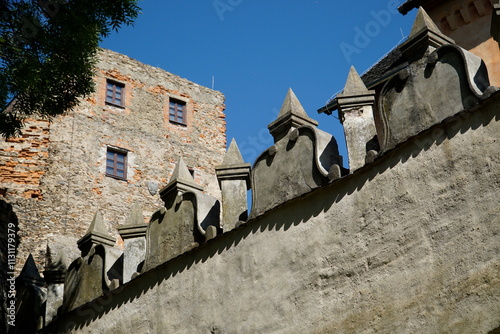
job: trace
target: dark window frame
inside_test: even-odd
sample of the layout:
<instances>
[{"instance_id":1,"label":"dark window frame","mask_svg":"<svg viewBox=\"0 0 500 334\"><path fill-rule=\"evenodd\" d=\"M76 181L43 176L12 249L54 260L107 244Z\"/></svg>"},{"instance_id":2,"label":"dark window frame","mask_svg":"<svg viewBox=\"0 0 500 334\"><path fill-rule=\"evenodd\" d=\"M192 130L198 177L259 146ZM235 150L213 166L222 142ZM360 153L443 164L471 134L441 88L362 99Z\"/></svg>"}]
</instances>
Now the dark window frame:
<instances>
[{"instance_id":1,"label":"dark window frame","mask_svg":"<svg viewBox=\"0 0 500 334\"><path fill-rule=\"evenodd\" d=\"M107 147L106 154L106 164L105 166L106 170L105 172L106 176L121 180L127 180L128 154L127 150L120 149L112 147ZM118 167L119 163L123 163L123 169ZM113 154L113 156L110 160L109 153ZM119 157L122 157L123 161L120 161ZM120 175L120 172L123 172L123 176ZM108 172L110 168L112 172Z\"/></svg>"},{"instance_id":2,"label":"dark window frame","mask_svg":"<svg viewBox=\"0 0 500 334\"><path fill-rule=\"evenodd\" d=\"M125 107L125 84L112 80L108 79L106 81L105 98L105 102L107 105L111 105L123 108ZM121 94L121 98L117 98L117 93ZM121 91L119 92L118 91L117 88L120 88ZM109 98L112 100L108 101L108 99ZM111 94L108 93L111 92ZM111 90L110 88L111 85Z\"/></svg>"},{"instance_id":3,"label":"dark window frame","mask_svg":"<svg viewBox=\"0 0 500 334\"><path fill-rule=\"evenodd\" d=\"M169 98L168 108L169 116L169 122L175 124L184 125L182 126L187 126L187 105L186 101L174 98ZM174 106L171 105L174 104ZM181 108L178 107L181 106Z\"/></svg>"}]
</instances>

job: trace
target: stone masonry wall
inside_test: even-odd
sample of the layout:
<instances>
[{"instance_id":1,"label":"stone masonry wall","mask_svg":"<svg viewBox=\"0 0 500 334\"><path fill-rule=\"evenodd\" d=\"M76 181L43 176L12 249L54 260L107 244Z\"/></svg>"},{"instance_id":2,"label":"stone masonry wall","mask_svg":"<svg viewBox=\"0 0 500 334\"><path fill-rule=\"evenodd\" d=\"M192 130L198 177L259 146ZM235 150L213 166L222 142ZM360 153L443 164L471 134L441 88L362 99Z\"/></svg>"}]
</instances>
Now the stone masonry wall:
<instances>
[{"instance_id":1,"label":"stone masonry wall","mask_svg":"<svg viewBox=\"0 0 500 334\"><path fill-rule=\"evenodd\" d=\"M107 50L101 50L95 78L96 93L81 101L78 107L64 115L56 118L50 123L50 136L47 122L30 122L24 130L22 137L0 143L0 195L4 196L7 202L12 203L19 218L21 242L18 252L18 266L20 267L29 253L33 253L41 271L47 242L53 242L63 236L72 243L84 235L97 209L101 211L111 234L117 238L117 247L122 243L116 231L118 225L123 224L133 204L138 203L143 207L144 221L148 221L151 214L162 204L157 193L151 195L148 185L161 189L168 181L178 159L182 156L192 170L196 182L212 195L220 197L214 166L221 163L226 143L225 132L224 97L222 93L206 88L157 68L143 64L126 56ZM105 176L106 152L108 146L126 150L128 163L126 181ZM105 104L107 78L125 85L125 108ZM187 126L169 123L169 97L186 102L187 116ZM74 246L72 252L77 253Z\"/></svg>"}]
</instances>

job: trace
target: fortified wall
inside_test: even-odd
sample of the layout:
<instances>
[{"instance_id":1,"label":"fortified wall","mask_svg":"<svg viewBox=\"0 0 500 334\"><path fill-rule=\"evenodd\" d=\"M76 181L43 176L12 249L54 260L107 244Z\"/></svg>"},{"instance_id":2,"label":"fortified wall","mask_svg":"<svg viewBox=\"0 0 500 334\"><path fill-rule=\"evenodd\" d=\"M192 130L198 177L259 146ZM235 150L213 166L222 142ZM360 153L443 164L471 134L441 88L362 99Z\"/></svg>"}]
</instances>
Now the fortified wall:
<instances>
[{"instance_id":1,"label":"fortified wall","mask_svg":"<svg viewBox=\"0 0 500 334\"><path fill-rule=\"evenodd\" d=\"M114 247L100 212L96 212L86 233L77 241L81 256L67 266L55 250L46 275L46 295L40 292L43 284L32 260L28 260L17 282L23 302L17 312L26 319L23 334L39 328L41 333L469 333L491 334L500 331L500 261L499 257L500 207L498 203L499 173L500 94L498 88L490 86L486 67L480 58L452 43L420 8L409 39L399 47L406 63L373 91L368 89L353 67L350 72L343 92L336 97L336 104L345 127L351 169L343 169L334 136L317 129L317 122L307 114L291 89L287 94L277 119L268 126L275 142L250 165L242 160L236 142L232 142L221 164L215 167L222 195L220 200L206 192L193 179L183 158L179 159L170 179L159 192L163 204L152 214L149 224L144 224L139 206L134 204L125 223L117 229L126 240L123 253ZM244 193L252 188L252 207L248 215Z\"/></svg>"}]
</instances>

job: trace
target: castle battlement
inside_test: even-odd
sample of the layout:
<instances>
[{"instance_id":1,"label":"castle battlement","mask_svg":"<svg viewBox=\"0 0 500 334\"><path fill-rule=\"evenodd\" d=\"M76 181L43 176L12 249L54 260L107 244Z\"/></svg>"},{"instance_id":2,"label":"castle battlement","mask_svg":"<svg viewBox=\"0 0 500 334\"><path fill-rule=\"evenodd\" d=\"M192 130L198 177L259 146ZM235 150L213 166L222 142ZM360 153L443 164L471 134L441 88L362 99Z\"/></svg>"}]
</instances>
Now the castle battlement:
<instances>
[{"instance_id":1,"label":"castle battlement","mask_svg":"<svg viewBox=\"0 0 500 334\"><path fill-rule=\"evenodd\" d=\"M31 314L41 320L40 333L376 333L496 333L500 325L500 266L499 255L500 209L498 199L500 184L500 92L489 84L488 71L481 58L458 46L439 30L421 7L408 40L398 47L407 63L370 90L354 68L350 69L344 90L324 109L330 113L337 108L345 129L350 169L344 168L335 137L317 128L318 123L308 115L290 88L278 116L268 127L275 142L251 164L244 162L234 140L219 165L214 167L222 197L210 195L194 180L182 156L158 195L162 202L145 225L141 206L133 205L123 225L116 230L124 240L124 250L118 250L100 211L96 212L88 230L77 243L82 254L70 263L54 249L44 282L31 258L19 278L20 299L29 298L36 306ZM252 191L251 210L247 208L246 191Z\"/></svg>"}]
</instances>

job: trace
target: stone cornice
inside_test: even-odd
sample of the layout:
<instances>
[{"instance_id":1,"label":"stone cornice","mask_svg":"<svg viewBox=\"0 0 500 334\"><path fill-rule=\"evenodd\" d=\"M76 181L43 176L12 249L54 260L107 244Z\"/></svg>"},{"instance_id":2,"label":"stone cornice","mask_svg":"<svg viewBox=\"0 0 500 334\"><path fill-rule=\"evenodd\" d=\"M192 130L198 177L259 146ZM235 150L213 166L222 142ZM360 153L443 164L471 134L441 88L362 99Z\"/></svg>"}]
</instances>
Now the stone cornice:
<instances>
[{"instance_id":1,"label":"stone cornice","mask_svg":"<svg viewBox=\"0 0 500 334\"><path fill-rule=\"evenodd\" d=\"M245 180L247 184L247 188L249 189L251 188L250 181L251 163L240 163L242 164L225 165L221 165L215 167L217 178L219 180L219 184L224 180Z\"/></svg>"},{"instance_id":2,"label":"stone cornice","mask_svg":"<svg viewBox=\"0 0 500 334\"><path fill-rule=\"evenodd\" d=\"M123 239L129 239L134 238L145 237L147 228L147 224L136 224L132 225L126 225L118 227L118 232Z\"/></svg>"}]
</instances>

